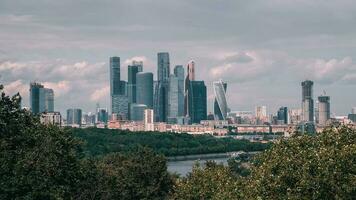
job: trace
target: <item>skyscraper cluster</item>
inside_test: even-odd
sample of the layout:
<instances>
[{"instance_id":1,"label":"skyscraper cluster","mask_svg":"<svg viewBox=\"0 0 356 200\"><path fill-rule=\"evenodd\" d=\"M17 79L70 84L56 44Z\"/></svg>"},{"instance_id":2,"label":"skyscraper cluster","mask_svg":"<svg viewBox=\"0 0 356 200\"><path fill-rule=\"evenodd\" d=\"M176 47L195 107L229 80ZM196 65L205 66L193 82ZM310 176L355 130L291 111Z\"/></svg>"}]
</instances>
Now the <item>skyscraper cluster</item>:
<instances>
[{"instance_id":1,"label":"skyscraper cluster","mask_svg":"<svg viewBox=\"0 0 356 200\"><path fill-rule=\"evenodd\" d=\"M110 80L111 102L111 108L112 114L116 115L124 119L129 119L135 121L143 121L142 117L146 108L154 110L154 121L159 122L175 123L182 121L193 123L200 123L200 121L206 119L207 111L207 98L206 87L204 81L195 81L194 61L189 62L187 68L187 76L185 77L184 69L182 65L175 65L172 75L170 68L170 60L169 53L165 52L161 52L157 54L157 80L153 81L153 74L149 72L144 72L142 62L133 61L128 67L128 83L120 79L120 57L110 57Z\"/></svg>"}]
</instances>

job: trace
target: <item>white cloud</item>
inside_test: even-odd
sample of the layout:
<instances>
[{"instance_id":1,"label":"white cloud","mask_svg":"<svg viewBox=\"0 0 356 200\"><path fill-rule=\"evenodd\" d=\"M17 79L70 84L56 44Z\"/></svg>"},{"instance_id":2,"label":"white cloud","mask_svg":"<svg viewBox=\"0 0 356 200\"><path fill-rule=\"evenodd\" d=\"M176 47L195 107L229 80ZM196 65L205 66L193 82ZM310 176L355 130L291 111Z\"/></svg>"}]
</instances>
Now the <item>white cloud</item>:
<instances>
[{"instance_id":1,"label":"white cloud","mask_svg":"<svg viewBox=\"0 0 356 200\"><path fill-rule=\"evenodd\" d=\"M72 88L72 86L69 81L65 80L57 82L44 82L43 84L46 88L50 88L54 90L55 96L62 96L68 93Z\"/></svg>"},{"instance_id":2,"label":"white cloud","mask_svg":"<svg viewBox=\"0 0 356 200\"><path fill-rule=\"evenodd\" d=\"M94 91L91 95L90 98L91 101L96 102L104 99L109 98L109 93L110 89L109 86L104 86L106 87L103 87Z\"/></svg>"}]
</instances>

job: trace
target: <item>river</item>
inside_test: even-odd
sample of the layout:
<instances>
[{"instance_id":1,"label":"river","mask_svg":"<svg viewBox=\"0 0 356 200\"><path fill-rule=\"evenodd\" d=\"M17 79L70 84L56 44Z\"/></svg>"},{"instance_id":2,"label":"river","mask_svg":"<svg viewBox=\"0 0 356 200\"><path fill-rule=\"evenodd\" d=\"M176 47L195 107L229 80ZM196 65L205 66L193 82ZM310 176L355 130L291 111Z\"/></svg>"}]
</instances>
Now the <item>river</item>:
<instances>
[{"instance_id":1,"label":"river","mask_svg":"<svg viewBox=\"0 0 356 200\"><path fill-rule=\"evenodd\" d=\"M196 162L203 164L208 160L212 160L218 163L222 163L226 165L227 165L227 161L229 158L230 157L225 157L223 158L214 158L208 159L210 158L205 159L193 160L173 161L168 161L167 165L168 167L168 171L172 173L176 173L182 176L186 176L188 173L192 171L192 168Z\"/></svg>"}]
</instances>

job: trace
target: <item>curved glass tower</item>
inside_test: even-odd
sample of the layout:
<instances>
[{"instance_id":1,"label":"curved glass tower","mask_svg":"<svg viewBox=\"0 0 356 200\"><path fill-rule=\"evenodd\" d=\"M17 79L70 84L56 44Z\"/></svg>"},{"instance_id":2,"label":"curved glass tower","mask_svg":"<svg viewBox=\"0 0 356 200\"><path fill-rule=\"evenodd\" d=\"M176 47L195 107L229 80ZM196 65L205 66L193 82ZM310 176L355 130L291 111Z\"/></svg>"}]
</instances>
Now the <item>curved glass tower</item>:
<instances>
[{"instance_id":1,"label":"curved glass tower","mask_svg":"<svg viewBox=\"0 0 356 200\"><path fill-rule=\"evenodd\" d=\"M226 120L228 109L226 98L226 92L227 84L223 82L221 80L219 81L215 81L213 84L214 93L215 97L214 104L214 114L218 120Z\"/></svg>"}]
</instances>

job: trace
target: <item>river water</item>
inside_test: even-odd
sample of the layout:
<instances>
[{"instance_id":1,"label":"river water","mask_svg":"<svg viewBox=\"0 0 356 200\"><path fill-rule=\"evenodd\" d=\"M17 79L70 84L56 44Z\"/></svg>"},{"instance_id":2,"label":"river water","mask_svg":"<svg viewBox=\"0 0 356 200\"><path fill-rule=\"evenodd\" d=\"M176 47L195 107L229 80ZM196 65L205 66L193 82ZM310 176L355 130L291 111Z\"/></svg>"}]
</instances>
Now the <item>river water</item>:
<instances>
[{"instance_id":1,"label":"river water","mask_svg":"<svg viewBox=\"0 0 356 200\"><path fill-rule=\"evenodd\" d=\"M175 161L168 161L167 163L168 171L172 173L176 173L182 176L186 176L188 173L192 171L192 168L196 162L200 163L202 165L208 160L212 160L216 162L217 163L222 163L225 165L227 165L227 161L229 158L230 157L227 157L223 158L219 158L205 159L193 160Z\"/></svg>"}]
</instances>

